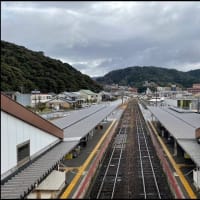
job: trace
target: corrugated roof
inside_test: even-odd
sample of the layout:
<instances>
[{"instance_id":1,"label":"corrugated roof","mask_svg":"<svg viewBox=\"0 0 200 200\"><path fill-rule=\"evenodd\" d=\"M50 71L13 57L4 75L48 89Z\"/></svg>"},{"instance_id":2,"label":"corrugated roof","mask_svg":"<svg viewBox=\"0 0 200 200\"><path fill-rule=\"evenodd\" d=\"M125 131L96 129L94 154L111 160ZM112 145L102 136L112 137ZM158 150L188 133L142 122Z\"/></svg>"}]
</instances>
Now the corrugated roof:
<instances>
[{"instance_id":1,"label":"corrugated roof","mask_svg":"<svg viewBox=\"0 0 200 200\"><path fill-rule=\"evenodd\" d=\"M200 146L197 142L195 138L195 127L199 127L200 123L199 119L200 119L198 114L194 113L179 113L175 111L169 109L165 107L152 107L148 106L148 108L151 112L170 133L174 137L175 137L180 146L184 149L184 151L190 155L191 159L195 162L197 166L200 166Z\"/></svg>"},{"instance_id":2,"label":"corrugated roof","mask_svg":"<svg viewBox=\"0 0 200 200\"><path fill-rule=\"evenodd\" d=\"M165 110L173 115L174 115L187 123L193 127L196 128L200 127L200 114L194 113L183 113L177 112L167 108L162 108Z\"/></svg>"},{"instance_id":3,"label":"corrugated roof","mask_svg":"<svg viewBox=\"0 0 200 200\"><path fill-rule=\"evenodd\" d=\"M198 167L200 167L200 146L197 142L196 140L187 140L179 139L178 142L180 146L184 149L184 151L188 153L193 161L195 162Z\"/></svg>"},{"instance_id":4,"label":"corrugated roof","mask_svg":"<svg viewBox=\"0 0 200 200\"><path fill-rule=\"evenodd\" d=\"M89 117L85 118L79 122L65 129L64 130L64 139L66 142L69 138L70 140L73 138L81 138L83 137L90 131L99 123L113 111L117 106L118 105L110 105L106 107L95 113L95 115L90 115Z\"/></svg>"},{"instance_id":5,"label":"corrugated roof","mask_svg":"<svg viewBox=\"0 0 200 200\"><path fill-rule=\"evenodd\" d=\"M91 115L104 108L106 106L101 104L99 105L95 105L88 108L83 108L85 109L74 111L68 113L70 114L65 117L51 121L51 122L57 126L62 129L66 128L75 123L81 120L82 119L87 117Z\"/></svg>"},{"instance_id":6,"label":"corrugated roof","mask_svg":"<svg viewBox=\"0 0 200 200\"><path fill-rule=\"evenodd\" d=\"M170 112L169 109L167 110L160 107L154 107L148 106L148 108L153 114L172 135L177 139L195 139L195 128L191 126L191 125L187 123L179 117L176 116L176 114L171 114L172 110Z\"/></svg>"},{"instance_id":7,"label":"corrugated roof","mask_svg":"<svg viewBox=\"0 0 200 200\"><path fill-rule=\"evenodd\" d=\"M18 199L22 196L23 197L24 196L24 192L28 192L31 188L33 186L51 169L64 157L66 153L67 153L77 145L77 142L71 142L62 142L47 152L22 171L18 173L18 174L14 176L3 185L1 185L1 198L4 199Z\"/></svg>"}]
</instances>

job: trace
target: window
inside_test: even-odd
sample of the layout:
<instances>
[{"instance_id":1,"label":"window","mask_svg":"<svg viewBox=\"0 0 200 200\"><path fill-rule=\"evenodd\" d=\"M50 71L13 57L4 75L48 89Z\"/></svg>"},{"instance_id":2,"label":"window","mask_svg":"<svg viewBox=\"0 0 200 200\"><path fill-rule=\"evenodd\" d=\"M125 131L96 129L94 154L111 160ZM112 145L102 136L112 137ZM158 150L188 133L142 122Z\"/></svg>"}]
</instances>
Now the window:
<instances>
[{"instance_id":1,"label":"window","mask_svg":"<svg viewBox=\"0 0 200 200\"><path fill-rule=\"evenodd\" d=\"M29 160L30 156L30 140L27 141L21 144L17 145L17 162L19 165L23 164L27 161Z\"/></svg>"}]
</instances>

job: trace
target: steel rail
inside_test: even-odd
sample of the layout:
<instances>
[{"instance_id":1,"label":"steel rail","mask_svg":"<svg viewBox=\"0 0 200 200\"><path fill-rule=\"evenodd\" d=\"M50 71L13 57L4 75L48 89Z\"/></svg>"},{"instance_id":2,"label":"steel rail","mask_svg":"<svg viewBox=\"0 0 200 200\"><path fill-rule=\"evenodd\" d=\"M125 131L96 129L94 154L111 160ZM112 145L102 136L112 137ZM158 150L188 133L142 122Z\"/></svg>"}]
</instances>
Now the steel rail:
<instances>
[{"instance_id":1,"label":"steel rail","mask_svg":"<svg viewBox=\"0 0 200 200\"><path fill-rule=\"evenodd\" d=\"M146 190L144 176L143 161L142 160L141 149L139 135L138 119L138 115L135 116L137 116L136 121L137 135L138 144L139 150L140 163L141 169L142 180L144 193L144 197L146 200Z\"/></svg>"},{"instance_id":2,"label":"steel rail","mask_svg":"<svg viewBox=\"0 0 200 200\"><path fill-rule=\"evenodd\" d=\"M98 193L96 198L98 199L102 191L103 186L105 182L105 179L107 175L110 165L111 162L116 148L117 143L115 143L113 149L113 150L110 157L109 162L106 169L104 176L99 189ZM120 134L122 130L122 127L121 127L118 134Z\"/></svg>"},{"instance_id":3,"label":"steel rail","mask_svg":"<svg viewBox=\"0 0 200 200\"><path fill-rule=\"evenodd\" d=\"M118 176L119 168L121 161L121 160L123 149L125 145L124 145L126 138L125 140L125 135L124 133L122 145L120 153L120 155L118 163L117 170L114 182L113 191L112 192L111 199L113 199L115 190L116 181ZM125 129L125 134L126 132L127 126Z\"/></svg>"},{"instance_id":4,"label":"steel rail","mask_svg":"<svg viewBox=\"0 0 200 200\"><path fill-rule=\"evenodd\" d=\"M138 112L139 120L139 122L141 126L142 133L144 138L145 143L148 155L148 157L150 164L153 175L154 181L156 188L159 199L161 199L160 191L158 185L157 180L156 178L154 169L151 158L148 145L147 143L147 139L146 138L144 129L142 123L141 117Z\"/></svg>"},{"instance_id":5,"label":"steel rail","mask_svg":"<svg viewBox=\"0 0 200 200\"><path fill-rule=\"evenodd\" d=\"M114 181L113 184L112 192L111 195L111 199L113 199L115 191L117 179L119 171L119 169L121 161L123 151L125 144L124 144L126 140L126 139L125 135L126 136L125 132L126 134L127 125L127 120L123 122L126 122L121 124L123 125L121 125L119 133L116 135L115 139L117 139L117 136L122 135L123 135L122 139L120 138L118 139L121 139L121 143L120 154L118 159L117 168ZM103 186L105 186L105 180L111 165L110 165L112 160L114 159L113 156L114 155L116 148L117 150L116 146L118 145L117 141L115 141L114 145L109 161L105 172L99 189L98 192L96 199L100 199L99 198L102 193ZM123 127L124 129L124 124L126 125L124 130Z\"/></svg>"}]
</instances>

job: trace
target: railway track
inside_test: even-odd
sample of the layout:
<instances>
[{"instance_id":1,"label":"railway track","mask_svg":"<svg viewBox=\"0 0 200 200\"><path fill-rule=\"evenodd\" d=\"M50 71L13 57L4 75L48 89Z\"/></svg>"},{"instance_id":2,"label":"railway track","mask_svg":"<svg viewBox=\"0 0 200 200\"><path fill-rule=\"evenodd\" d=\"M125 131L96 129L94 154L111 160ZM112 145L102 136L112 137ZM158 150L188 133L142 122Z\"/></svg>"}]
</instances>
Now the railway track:
<instances>
[{"instance_id":1,"label":"railway track","mask_svg":"<svg viewBox=\"0 0 200 200\"><path fill-rule=\"evenodd\" d=\"M151 147L149 147L149 143L147 139L147 136L143 127L144 126L144 122L143 124L142 121L140 113L138 112L136 115L136 130L138 146L139 155L140 171L141 181L137 184L141 184L142 185L141 190L143 190L143 192L141 194L144 199L151 198L157 199L161 199L160 189L159 188L156 175L156 170L153 165L152 157L153 157L151 149Z\"/></svg>"},{"instance_id":2,"label":"railway track","mask_svg":"<svg viewBox=\"0 0 200 200\"><path fill-rule=\"evenodd\" d=\"M157 157L145 124L142 114L136 101L130 101L120 120L118 127L109 147L95 179L92 185L89 193L87 197L97 199L129 198L150 199L173 198L170 191L164 174L161 167L159 159Z\"/></svg>"},{"instance_id":3,"label":"railway track","mask_svg":"<svg viewBox=\"0 0 200 200\"><path fill-rule=\"evenodd\" d=\"M102 179L96 198L99 199L99 198L103 199L107 198L112 199L114 196L117 182L120 181L120 177L119 170L120 164L122 159L123 151L124 150L127 137L126 130L126 126L125 128L121 128L115 138L113 146L111 155L109 159L109 161L104 174L102 177Z\"/></svg>"}]
</instances>

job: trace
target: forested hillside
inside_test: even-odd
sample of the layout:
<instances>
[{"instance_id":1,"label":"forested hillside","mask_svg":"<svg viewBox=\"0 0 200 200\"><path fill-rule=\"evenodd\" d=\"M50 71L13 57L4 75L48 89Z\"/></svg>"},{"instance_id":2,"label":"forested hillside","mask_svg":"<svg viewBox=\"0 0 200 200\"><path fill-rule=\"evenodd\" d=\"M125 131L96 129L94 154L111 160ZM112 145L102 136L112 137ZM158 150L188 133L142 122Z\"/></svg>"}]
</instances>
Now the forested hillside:
<instances>
[{"instance_id":1,"label":"forested hillside","mask_svg":"<svg viewBox=\"0 0 200 200\"><path fill-rule=\"evenodd\" d=\"M75 69L67 63L62 63L61 61L57 60L44 56L44 52L35 52L27 49L27 48L10 43L9 42L1 41L1 91L20 91L23 87L23 92L29 92L35 89L39 90L42 92L53 92L58 93L64 91L76 91L80 89L89 89L96 92L100 91L101 87L98 83L93 80L88 76L83 74Z\"/></svg>"},{"instance_id":2,"label":"forested hillside","mask_svg":"<svg viewBox=\"0 0 200 200\"><path fill-rule=\"evenodd\" d=\"M174 69L169 69L157 67L149 66L139 67L141 66L137 66L133 67L130 67L123 69L112 71L107 74L104 76L96 79L99 83L106 84L111 84L113 83L123 85L128 85L140 88L144 87L144 81L153 82L160 86L170 86L171 84L175 84L184 88L191 87L193 83L199 83L200 81L200 69L190 71L186 72L182 72Z\"/></svg>"}]
</instances>

